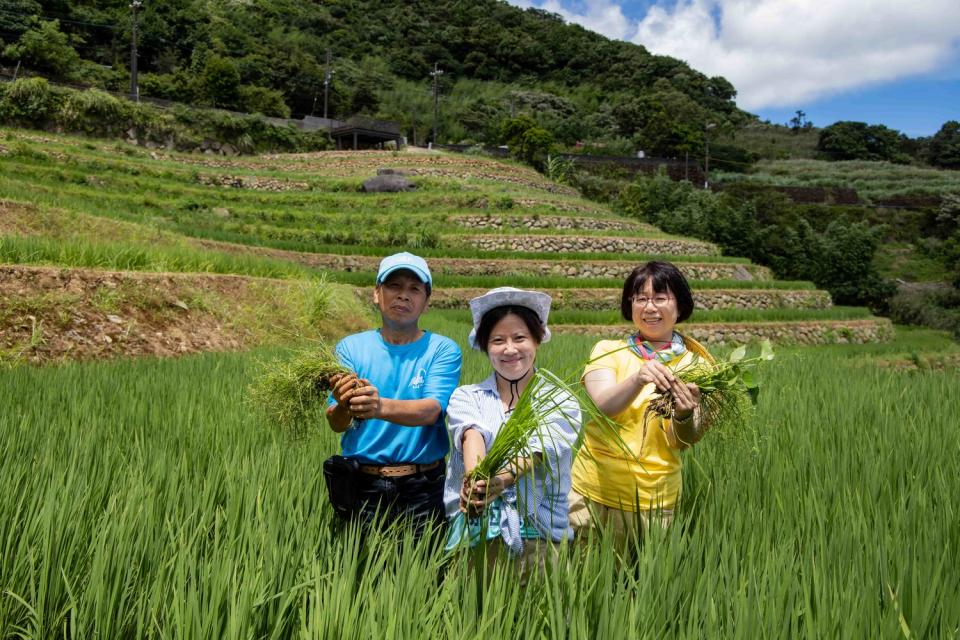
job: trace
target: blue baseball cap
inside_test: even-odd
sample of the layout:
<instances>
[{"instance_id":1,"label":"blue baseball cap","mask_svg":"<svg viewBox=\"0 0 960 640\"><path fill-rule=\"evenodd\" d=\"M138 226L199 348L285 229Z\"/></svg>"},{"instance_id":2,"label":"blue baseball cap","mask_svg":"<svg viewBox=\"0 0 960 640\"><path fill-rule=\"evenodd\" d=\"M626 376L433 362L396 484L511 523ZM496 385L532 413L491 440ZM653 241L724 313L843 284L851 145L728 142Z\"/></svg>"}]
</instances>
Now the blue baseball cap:
<instances>
[{"instance_id":1,"label":"blue baseball cap","mask_svg":"<svg viewBox=\"0 0 960 640\"><path fill-rule=\"evenodd\" d=\"M420 257L407 252L401 252L385 257L380 263L375 285L379 285L392 273L401 269L405 269L414 273L419 279L432 288L432 279L430 271L425 260Z\"/></svg>"}]
</instances>

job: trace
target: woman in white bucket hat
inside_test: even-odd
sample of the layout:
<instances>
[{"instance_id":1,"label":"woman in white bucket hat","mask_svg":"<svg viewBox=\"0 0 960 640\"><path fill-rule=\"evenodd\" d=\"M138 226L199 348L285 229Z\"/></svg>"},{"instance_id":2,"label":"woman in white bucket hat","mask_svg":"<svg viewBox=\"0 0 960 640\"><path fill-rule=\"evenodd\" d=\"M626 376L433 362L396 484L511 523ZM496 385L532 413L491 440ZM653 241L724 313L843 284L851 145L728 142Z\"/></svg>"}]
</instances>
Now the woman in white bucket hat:
<instances>
[{"instance_id":1,"label":"woman in white bucket hat","mask_svg":"<svg viewBox=\"0 0 960 640\"><path fill-rule=\"evenodd\" d=\"M534 566L543 566L547 554L573 535L568 519L567 495L571 486L570 472L574 445L580 428L580 407L573 395L565 394L548 421L550 433L539 433L527 444L533 456L516 460L488 481L464 481L465 477L485 455L535 373L537 348L550 339L548 320L551 298L545 293L502 287L470 300L473 328L469 336L469 344L489 357L492 373L481 383L458 387L452 395L448 409L448 425L452 446L444 495L445 508L451 525L448 550L463 544L475 545L484 533L488 541L488 562L493 562L502 548L518 562L523 572Z\"/></svg>"}]
</instances>

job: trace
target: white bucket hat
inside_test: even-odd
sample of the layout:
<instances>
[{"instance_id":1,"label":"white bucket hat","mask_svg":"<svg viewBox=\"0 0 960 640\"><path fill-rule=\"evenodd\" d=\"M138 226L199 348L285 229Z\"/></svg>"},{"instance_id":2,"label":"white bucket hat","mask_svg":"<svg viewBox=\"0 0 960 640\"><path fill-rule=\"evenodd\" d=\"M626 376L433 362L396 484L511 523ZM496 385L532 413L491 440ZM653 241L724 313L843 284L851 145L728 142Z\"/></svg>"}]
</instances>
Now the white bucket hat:
<instances>
[{"instance_id":1,"label":"white bucket hat","mask_svg":"<svg viewBox=\"0 0 960 640\"><path fill-rule=\"evenodd\" d=\"M481 349L476 341L477 330L484 315L493 308L510 305L525 307L535 312L544 329L544 334L541 344L550 341L551 333L547 325L551 302L551 297L545 293L519 289L512 287L499 287L470 300L470 305L473 321L473 327L468 338L468 342L473 349Z\"/></svg>"}]
</instances>

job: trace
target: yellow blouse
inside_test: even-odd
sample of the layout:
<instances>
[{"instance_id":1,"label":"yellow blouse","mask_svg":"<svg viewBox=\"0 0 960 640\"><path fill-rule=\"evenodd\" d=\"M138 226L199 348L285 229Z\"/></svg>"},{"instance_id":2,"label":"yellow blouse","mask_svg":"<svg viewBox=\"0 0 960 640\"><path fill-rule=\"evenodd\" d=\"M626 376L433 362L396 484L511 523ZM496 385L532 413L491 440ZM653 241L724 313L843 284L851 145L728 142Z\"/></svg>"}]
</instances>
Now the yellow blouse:
<instances>
[{"instance_id":1,"label":"yellow blouse","mask_svg":"<svg viewBox=\"0 0 960 640\"><path fill-rule=\"evenodd\" d=\"M643 416L648 402L657 397L655 384L649 383L643 387L632 403L621 413L612 417L620 426L621 445L614 444L595 422L589 422L584 428L583 448L575 458L572 473L573 489L592 500L606 506L632 512L639 510L672 509L678 501L682 486L681 463L678 450L669 445L665 430L670 422L653 414ZM603 369L613 370L618 383L639 371L645 362L629 348L625 340L601 340L594 348L584 374ZM665 365L674 370L690 363L695 353L711 362L713 358L703 346L691 338L683 336L687 352Z\"/></svg>"}]
</instances>

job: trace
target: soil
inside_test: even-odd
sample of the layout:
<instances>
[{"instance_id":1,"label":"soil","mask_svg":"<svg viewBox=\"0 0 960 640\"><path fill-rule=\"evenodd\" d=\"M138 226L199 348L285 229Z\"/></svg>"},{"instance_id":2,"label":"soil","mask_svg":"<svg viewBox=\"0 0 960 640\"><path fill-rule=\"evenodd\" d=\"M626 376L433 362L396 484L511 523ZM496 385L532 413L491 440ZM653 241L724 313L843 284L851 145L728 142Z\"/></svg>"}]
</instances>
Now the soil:
<instances>
[{"instance_id":1,"label":"soil","mask_svg":"<svg viewBox=\"0 0 960 640\"><path fill-rule=\"evenodd\" d=\"M264 279L224 275L115 272L78 269L0 265L0 362L25 362L38 363L109 358L124 356L173 356L196 352L237 350L253 346L260 341L257 334L241 322L233 322L245 304L262 303Z\"/></svg>"}]
</instances>

